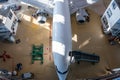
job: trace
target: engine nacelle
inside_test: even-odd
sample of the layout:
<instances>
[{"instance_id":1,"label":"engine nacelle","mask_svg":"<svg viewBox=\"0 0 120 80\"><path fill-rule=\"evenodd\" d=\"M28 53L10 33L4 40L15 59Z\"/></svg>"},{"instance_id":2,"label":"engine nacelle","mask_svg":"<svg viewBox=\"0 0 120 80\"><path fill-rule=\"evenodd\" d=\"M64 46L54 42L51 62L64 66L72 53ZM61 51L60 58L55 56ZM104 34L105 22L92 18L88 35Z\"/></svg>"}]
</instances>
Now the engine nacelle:
<instances>
[{"instance_id":1,"label":"engine nacelle","mask_svg":"<svg viewBox=\"0 0 120 80\"><path fill-rule=\"evenodd\" d=\"M44 24L46 22L47 18L45 16L41 16L41 15L37 17L37 21L42 24Z\"/></svg>"}]
</instances>

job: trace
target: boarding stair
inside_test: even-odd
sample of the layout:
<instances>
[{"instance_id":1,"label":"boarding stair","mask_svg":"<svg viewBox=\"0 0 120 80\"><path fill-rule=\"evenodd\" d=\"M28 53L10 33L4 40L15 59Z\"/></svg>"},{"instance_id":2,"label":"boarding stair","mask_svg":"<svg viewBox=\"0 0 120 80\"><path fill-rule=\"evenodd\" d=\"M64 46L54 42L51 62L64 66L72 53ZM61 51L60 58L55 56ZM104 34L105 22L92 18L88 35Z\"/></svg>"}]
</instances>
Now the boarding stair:
<instances>
[{"instance_id":1,"label":"boarding stair","mask_svg":"<svg viewBox=\"0 0 120 80\"><path fill-rule=\"evenodd\" d=\"M100 61L100 57L98 55L94 54L90 54L85 52L79 51L72 51L68 54L72 57L74 57L75 61L75 62L79 63L81 61L85 61L93 63L98 63Z\"/></svg>"}]
</instances>

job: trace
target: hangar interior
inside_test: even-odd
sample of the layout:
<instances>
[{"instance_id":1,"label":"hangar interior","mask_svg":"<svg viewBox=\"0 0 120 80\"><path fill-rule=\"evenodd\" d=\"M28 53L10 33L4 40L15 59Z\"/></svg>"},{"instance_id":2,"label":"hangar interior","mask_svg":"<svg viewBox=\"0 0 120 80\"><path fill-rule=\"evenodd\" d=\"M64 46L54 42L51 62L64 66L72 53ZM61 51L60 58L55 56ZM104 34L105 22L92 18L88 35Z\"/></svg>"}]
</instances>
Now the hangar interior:
<instances>
[{"instance_id":1,"label":"hangar interior","mask_svg":"<svg viewBox=\"0 0 120 80\"><path fill-rule=\"evenodd\" d=\"M20 14L19 19L20 17L20 22L18 23L17 30L15 28L15 32L14 35L15 39L11 38L12 42L7 41L9 40L4 40L4 42L1 38L0 45L0 67L1 71L5 69L6 70L10 72L12 72L16 70L16 65L20 63L22 64L22 68L18 71L16 75L12 76L16 79L4 79L7 80L24 80L20 78L23 73L29 72L34 74L34 78L32 79L25 79L28 80L58 80L58 77L55 69L53 56L52 51L52 27L53 23L52 22L53 18L49 16L47 18L45 23L43 24L38 23L36 18L32 16L35 13L36 9L35 7L29 7L28 9L28 5L24 4L20 4L21 7L20 10L15 11L15 14L18 15ZM118 38L113 42L111 42L111 34L108 34L108 32L104 31L104 27L101 21L101 19L108 6L112 0L99 0L99 2L84 8L88 12L89 16L89 21L87 21L83 23L79 23L76 18L76 14L74 12L71 16L71 20L72 40L72 50L74 50L86 52L90 54L95 54L100 56L100 59L99 63L93 64L92 64L88 62L80 61L80 63L72 63L69 67L69 72L67 76L67 80L88 80L86 79L95 80L92 78L96 78L102 76L107 76L108 74L112 74L109 70L115 69L120 67L119 59L120 53L119 55L120 49L120 44L118 40ZM32 55L31 57L32 50L34 45L40 45L42 44L43 46L43 62L41 65L41 61L38 60L31 63ZM0 4L2 6L5 2ZM1 35L4 32L0 32ZM102 80L102 79L96 79L98 80ZM1 73L0 74L1 77L2 73ZM108 79L104 79L103 80L107 80ZM10 21L6 22L9 23L9 22ZM11 33L6 33L9 34ZM116 80L118 79L113 79Z\"/></svg>"}]
</instances>

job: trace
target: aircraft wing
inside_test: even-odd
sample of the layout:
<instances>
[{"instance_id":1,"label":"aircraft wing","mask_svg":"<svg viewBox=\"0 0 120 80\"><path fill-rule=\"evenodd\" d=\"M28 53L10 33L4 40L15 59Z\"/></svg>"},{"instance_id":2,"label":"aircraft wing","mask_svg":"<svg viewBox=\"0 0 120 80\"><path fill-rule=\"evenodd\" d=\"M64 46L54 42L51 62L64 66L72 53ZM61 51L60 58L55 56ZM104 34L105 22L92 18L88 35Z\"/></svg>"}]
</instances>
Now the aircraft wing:
<instances>
[{"instance_id":1,"label":"aircraft wing","mask_svg":"<svg viewBox=\"0 0 120 80\"><path fill-rule=\"evenodd\" d=\"M47 11L49 15L52 15L53 13L54 4L54 0L22 0L22 1L31 5L35 7L43 9ZM70 13L72 14L76 12L79 8L83 8L91 5L97 2L99 0L68 0L69 2Z\"/></svg>"},{"instance_id":2,"label":"aircraft wing","mask_svg":"<svg viewBox=\"0 0 120 80\"><path fill-rule=\"evenodd\" d=\"M43 9L50 15L54 14L53 13L53 0L20 0L23 2L31 5L38 8L39 9Z\"/></svg>"},{"instance_id":3,"label":"aircraft wing","mask_svg":"<svg viewBox=\"0 0 120 80\"><path fill-rule=\"evenodd\" d=\"M97 2L99 0L69 0L70 12L72 14L78 10L78 9L88 7L86 6L90 6Z\"/></svg>"}]
</instances>

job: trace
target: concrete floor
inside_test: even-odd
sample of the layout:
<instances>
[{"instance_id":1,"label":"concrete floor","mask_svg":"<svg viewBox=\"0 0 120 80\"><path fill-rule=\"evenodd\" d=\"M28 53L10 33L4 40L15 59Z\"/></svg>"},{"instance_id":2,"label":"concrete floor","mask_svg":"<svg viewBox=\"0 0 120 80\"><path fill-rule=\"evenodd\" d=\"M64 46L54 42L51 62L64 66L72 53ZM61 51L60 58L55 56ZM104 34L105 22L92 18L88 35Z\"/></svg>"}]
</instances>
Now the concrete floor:
<instances>
[{"instance_id":1,"label":"concrete floor","mask_svg":"<svg viewBox=\"0 0 120 80\"><path fill-rule=\"evenodd\" d=\"M35 80L58 80L58 78L55 69L51 52L51 35L52 19L50 18L48 19L46 24L42 25L38 25L38 24L34 18L30 16L34 10L30 9L29 11L25 6L24 9L26 9L26 12L23 11L24 14L22 16L22 22L19 24L17 34L15 37L17 38L15 39L19 39L22 41L18 44L12 43L6 43L0 42L0 52L2 53L3 50L7 51L7 55L8 54L12 56L12 59L7 59L6 63L5 61L4 63L2 59L0 59L0 68L2 68L6 69L10 71L14 70L16 64L20 62L23 64L23 68L19 73L20 76L22 74L20 73L29 72L33 72L35 75ZM100 20L100 16L95 12L92 10L88 9L88 11L90 14L90 21L89 23L79 24L76 21L74 13L71 17L72 29L72 40L73 50L80 50L85 52L98 54L100 57L100 62L97 64L93 65L90 63L84 62L80 62L80 64L75 64L77 63L71 64L70 69L68 76L68 80L79 80L79 79L95 77L107 74L106 68L111 68L111 69L115 68L120 67L120 63L119 62L120 60L119 55L120 57L119 51L120 53L120 45L117 45L119 44L113 46L108 43L108 37L102 33L102 29ZM33 64L31 64L31 57L30 53L31 53L33 43L34 44L38 45L40 44L44 44L44 64L40 64L40 61L35 61L35 63Z\"/></svg>"},{"instance_id":2,"label":"concrete floor","mask_svg":"<svg viewBox=\"0 0 120 80\"><path fill-rule=\"evenodd\" d=\"M101 25L100 21L100 17L96 14L90 10L89 9L90 17L90 21L89 23L81 24L76 24L76 22L73 14L72 19L72 33L74 38L73 41L73 50L80 50L86 52L98 54L100 57L100 63L96 64L97 65L92 65L89 63L82 62L78 65L79 64L72 64L70 69L71 69L69 76L70 74L70 76L73 75L78 79L81 78L87 78L85 77L89 78L92 77L99 76L107 74L106 69L107 68L112 68L110 69L120 67L119 61L120 57L119 59L120 53L119 55L120 49L119 50L120 46L119 44L113 46L109 44L108 40L108 36L107 36L103 34ZM76 79L72 77L70 78L73 78L73 79L70 80L72 80Z\"/></svg>"}]
</instances>

